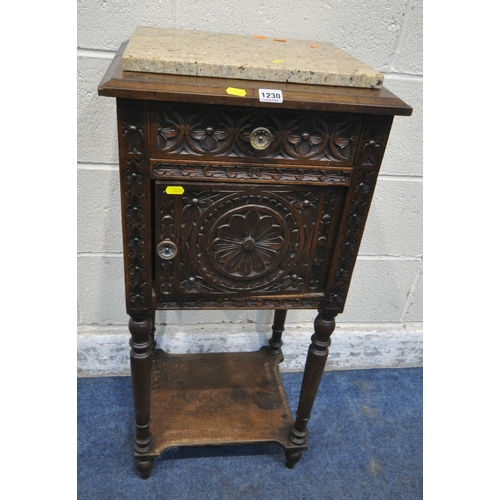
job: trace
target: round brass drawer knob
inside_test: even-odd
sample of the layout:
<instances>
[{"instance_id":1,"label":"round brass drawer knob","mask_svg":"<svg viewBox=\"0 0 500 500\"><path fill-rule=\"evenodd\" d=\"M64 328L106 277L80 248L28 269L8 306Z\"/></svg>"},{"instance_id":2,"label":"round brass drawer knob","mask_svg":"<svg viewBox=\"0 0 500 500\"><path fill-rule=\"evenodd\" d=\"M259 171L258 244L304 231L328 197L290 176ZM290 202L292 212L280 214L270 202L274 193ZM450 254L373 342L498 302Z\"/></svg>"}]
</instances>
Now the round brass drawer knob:
<instances>
[{"instance_id":1,"label":"round brass drawer knob","mask_svg":"<svg viewBox=\"0 0 500 500\"><path fill-rule=\"evenodd\" d=\"M176 256L178 252L178 248L172 241L168 240L164 240L157 245L156 251L158 255L161 259L167 260L171 260Z\"/></svg>"},{"instance_id":2,"label":"round brass drawer knob","mask_svg":"<svg viewBox=\"0 0 500 500\"><path fill-rule=\"evenodd\" d=\"M269 129L262 127L256 127L250 134L250 143L253 148L257 150L264 150L270 146L272 141L272 135Z\"/></svg>"}]
</instances>

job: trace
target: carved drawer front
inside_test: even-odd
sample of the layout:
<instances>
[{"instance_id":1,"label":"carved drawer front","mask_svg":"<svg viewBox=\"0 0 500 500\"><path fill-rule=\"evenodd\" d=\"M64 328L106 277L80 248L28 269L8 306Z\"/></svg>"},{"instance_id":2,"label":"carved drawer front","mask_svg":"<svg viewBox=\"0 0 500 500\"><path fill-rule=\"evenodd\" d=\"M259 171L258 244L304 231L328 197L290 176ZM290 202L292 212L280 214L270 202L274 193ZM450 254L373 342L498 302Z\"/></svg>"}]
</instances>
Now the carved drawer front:
<instances>
[{"instance_id":1,"label":"carved drawer front","mask_svg":"<svg viewBox=\"0 0 500 500\"><path fill-rule=\"evenodd\" d=\"M358 114L346 114L283 110L273 110L223 106L206 106L157 102L151 102L151 154L153 158L188 159L211 160L215 158L219 161L230 161L241 160L288 164L305 163L327 166L352 166L361 128L363 116Z\"/></svg>"},{"instance_id":2,"label":"carved drawer front","mask_svg":"<svg viewBox=\"0 0 500 500\"><path fill-rule=\"evenodd\" d=\"M323 295L344 196L345 188L326 186L287 186L255 184L218 184L206 182L178 184L157 181L155 196L156 267L155 274L155 288L158 306L165 299L178 300L184 298L217 298L279 295L291 297L309 293L316 296Z\"/></svg>"}]
</instances>

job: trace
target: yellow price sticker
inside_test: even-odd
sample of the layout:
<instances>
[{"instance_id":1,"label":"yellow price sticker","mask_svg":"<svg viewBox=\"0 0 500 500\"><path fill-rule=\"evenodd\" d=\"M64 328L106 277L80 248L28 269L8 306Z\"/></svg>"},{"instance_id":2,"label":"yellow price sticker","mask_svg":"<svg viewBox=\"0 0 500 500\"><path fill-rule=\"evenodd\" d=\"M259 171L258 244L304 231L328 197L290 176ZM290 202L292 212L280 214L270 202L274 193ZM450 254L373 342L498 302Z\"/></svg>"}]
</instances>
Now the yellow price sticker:
<instances>
[{"instance_id":1,"label":"yellow price sticker","mask_svg":"<svg viewBox=\"0 0 500 500\"><path fill-rule=\"evenodd\" d=\"M226 93L230 95L243 96L241 97L246 96L246 90L237 88L228 87L226 90Z\"/></svg>"},{"instance_id":2,"label":"yellow price sticker","mask_svg":"<svg viewBox=\"0 0 500 500\"><path fill-rule=\"evenodd\" d=\"M181 186L167 186L166 191L165 189L166 194L176 195L180 195L184 194L184 188Z\"/></svg>"}]
</instances>

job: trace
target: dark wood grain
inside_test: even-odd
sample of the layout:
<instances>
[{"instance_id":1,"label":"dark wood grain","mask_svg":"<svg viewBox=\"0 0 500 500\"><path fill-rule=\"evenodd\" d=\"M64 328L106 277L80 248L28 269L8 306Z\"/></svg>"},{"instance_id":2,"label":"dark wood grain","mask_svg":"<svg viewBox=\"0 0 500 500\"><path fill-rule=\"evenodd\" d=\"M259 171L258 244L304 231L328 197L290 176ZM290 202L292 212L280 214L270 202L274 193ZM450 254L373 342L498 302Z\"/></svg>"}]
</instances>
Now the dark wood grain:
<instances>
[{"instance_id":1,"label":"dark wood grain","mask_svg":"<svg viewBox=\"0 0 500 500\"><path fill-rule=\"evenodd\" d=\"M150 451L152 444L152 438L150 430L150 408L151 374L153 355L152 348L153 340L151 336L154 330L154 323L152 317L142 316L131 316L129 323L129 329L131 334L130 347L131 345L130 360L134 403L135 423L136 430L134 439L135 443L136 465L144 479L148 477L153 464L145 455Z\"/></svg>"},{"instance_id":2,"label":"dark wood grain","mask_svg":"<svg viewBox=\"0 0 500 500\"><path fill-rule=\"evenodd\" d=\"M295 422L290 431L290 441L298 445L305 443L308 431L307 427L311 414L312 409L323 373L328 354L328 346L331 344L330 337L334 330L335 326L335 319L333 315L320 312L316 318L314 324L314 333L311 339L311 344L308 352L301 390L298 408ZM297 462L300 457L295 457L294 464Z\"/></svg>"},{"instance_id":3,"label":"dark wood grain","mask_svg":"<svg viewBox=\"0 0 500 500\"><path fill-rule=\"evenodd\" d=\"M153 435L153 444L148 456L154 457L171 448L181 446L243 444L275 442L286 450L298 450L308 448L303 442L298 446L289 442L288 435L293 420L287 401L278 367L283 358L269 353L267 347L252 353L217 353L172 355L158 349L153 363L151 401L151 431Z\"/></svg>"}]
</instances>

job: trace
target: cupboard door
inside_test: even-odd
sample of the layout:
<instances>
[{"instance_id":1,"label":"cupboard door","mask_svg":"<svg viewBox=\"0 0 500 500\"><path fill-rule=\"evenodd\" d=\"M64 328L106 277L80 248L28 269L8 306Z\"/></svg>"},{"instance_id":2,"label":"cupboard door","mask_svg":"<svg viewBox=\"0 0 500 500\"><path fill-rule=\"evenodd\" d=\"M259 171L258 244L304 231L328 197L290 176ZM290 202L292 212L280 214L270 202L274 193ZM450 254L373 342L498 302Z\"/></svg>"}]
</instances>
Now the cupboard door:
<instances>
[{"instance_id":1,"label":"cupboard door","mask_svg":"<svg viewBox=\"0 0 500 500\"><path fill-rule=\"evenodd\" d=\"M198 183L192 182L182 184L157 181L155 199L156 265L155 288L157 298L178 300L184 297L214 298L232 296L297 296L305 294L323 295L346 187L249 184Z\"/></svg>"}]
</instances>

